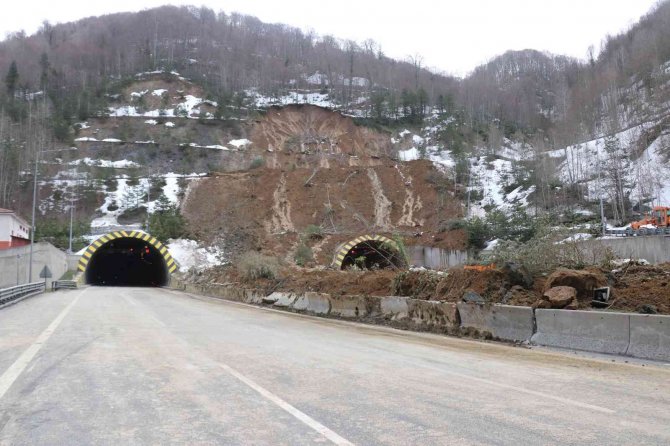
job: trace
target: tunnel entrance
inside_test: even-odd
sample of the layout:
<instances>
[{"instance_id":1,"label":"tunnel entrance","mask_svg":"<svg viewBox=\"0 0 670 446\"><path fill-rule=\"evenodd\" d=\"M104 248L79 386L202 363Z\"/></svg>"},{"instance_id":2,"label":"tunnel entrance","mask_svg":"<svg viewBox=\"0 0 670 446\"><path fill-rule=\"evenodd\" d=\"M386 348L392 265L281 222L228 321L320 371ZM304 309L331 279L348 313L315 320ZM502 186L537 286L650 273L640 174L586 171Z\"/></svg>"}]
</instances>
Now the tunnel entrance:
<instances>
[{"instance_id":1,"label":"tunnel entrance","mask_svg":"<svg viewBox=\"0 0 670 446\"><path fill-rule=\"evenodd\" d=\"M355 267L361 269L376 269L403 268L407 266L405 260L394 241L382 236L363 236L345 244L339 251L335 259L334 266L343 270Z\"/></svg>"},{"instance_id":2,"label":"tunnel entrance","mask_svg":"<svg viewBox=\"0 0 670 446\"><path fill-rule=\"evenodd\" d=\"M86 284L105 286L165 286L169 284L171 274L177 266L164 245L148 234L137 231L129 232L121 231L102 236L88 247L80 259L79 268L84 274L84 280Z\"/></svg>"}]
</instances>

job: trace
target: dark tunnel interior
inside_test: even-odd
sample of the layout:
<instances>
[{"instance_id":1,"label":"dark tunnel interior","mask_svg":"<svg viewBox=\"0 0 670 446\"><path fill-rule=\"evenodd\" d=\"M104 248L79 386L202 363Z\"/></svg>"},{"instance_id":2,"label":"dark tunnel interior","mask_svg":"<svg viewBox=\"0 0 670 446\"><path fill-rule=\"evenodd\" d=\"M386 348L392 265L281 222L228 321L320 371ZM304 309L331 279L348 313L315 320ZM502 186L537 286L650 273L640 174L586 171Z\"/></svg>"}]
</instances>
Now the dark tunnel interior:
<instances>
[{"instance_id":1,"label":"dark tunnel interior","mask_svg":"<svg viewBox=\"0 0 670 446\"><path fill-rule=\"evenodd\" d=\"M380 241L370 240L359 243L352 247L345 256L342 262L341 269L345 270L354 267L362 269L377 269L402 268L406 266L404 261L395 248L386 243Z\"/></svg>"},{"instance_id":2,"label":"dark tunnel interior","mask_svg":"<svg viewBox=\"0 0 670 446\"><path fill-rule=\"evenodd\" d=\"M169 281L169 273L165 260L158 250L150 244L137 238L119 238L111 241L98 248L89 260L86 270L86 283L93 285L108 286L166 286Z\"/></svg>"}]
</instances>

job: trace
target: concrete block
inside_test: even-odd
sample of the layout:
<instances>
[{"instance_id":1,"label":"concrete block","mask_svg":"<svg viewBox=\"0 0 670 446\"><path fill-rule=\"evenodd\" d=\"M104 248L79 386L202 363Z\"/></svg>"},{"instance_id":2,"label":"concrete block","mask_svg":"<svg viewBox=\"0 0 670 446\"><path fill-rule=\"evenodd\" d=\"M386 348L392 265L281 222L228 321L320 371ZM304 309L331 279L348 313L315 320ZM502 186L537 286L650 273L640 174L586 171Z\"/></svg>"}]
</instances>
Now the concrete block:
<instances>
[{"instance_id":1,"label":"concrete block","mask_svg":"<svg viewBox=\"0 0 670 446\"><path fill-rule=\"evenodd\" d=\"M458 312L457 304L453 303L413 299L408 299L408 315L411 320L417 324L422 325L427 325L449 327L454 328L459 326L460 320Z\"/></svg>"},{"instance_id":2,"label":"concrete block","mask_svg":"<svg viewBox=\"0 0 670 446\"><path fill-rule=\"evenodd\" d=\"M304 311L319 314L328 314L330 311L330 302L329 295L315 292L306 292L303 294L298 296L291 307L298 311Z\"/></svg>"},{"instance_id":3,"label":"concrete block","mask_svg":"<svg viewBox=\"0 0 670 446\"><path fill-rule=\"evenodd\" d=\"M244 302L251 304L259 304L263 303L263 299L265 296L265 294L259 290L255 289L245 289L245 297Z\"/></svg>"},{"instance_id":4,"label":"concrete block","mask_svg":"<svg viewBox=\"0 0 670 446\"><path fill-rule=\"evenodd\" d=\"M273 305L277 307L291 307L297 296L293 294L289 293L281 292L274 292L271 296L277 295Z\"/></svg>"},{"instance_id":5,"label":"concrete block","mask_svg":"<svg viewBox=\"0 0 670 446\"><path fill-rule=\"evenodd\" d=\"M670 316L655 315L630 314L630 341L627 353L629 355L635 357L665 361L670 361Z\"/></svg>"},{"instance_id":6,"label":"concrete block","mask_svg":"<svg viewBox=\"0 0 670 446\"><path fill-rule=\"evenodd\" d=\"M380 307L381 315L395 320L405 319L405 318L409 317L408 297L392 296L387 296L380 299Z\"/></svg>"},{"instance_id":7,"label":"concrete block","mask_svg":"<svg viewBox=\"0 0 670 446\"><path fill-rule=\"evenodd\" d=\"M531 340L534 344L612 354L625 354L628 348L630 336L630 315L623 313L592 311L562 310L538 309L535 313L537 331Z\"/></svg>"},{"instance_id":8,"label":"concrete block","mask_svg":"<svg viewBox=\"0 0 670 446\"><path fill-rule=\"evenodd\" d=\"M343 295L332 295L329 297L330 305L330 314L343 317L350 318L364 317L368 315L368 305L365 296Z\"/></svg>"},{"instance_id":9,"label":"concrete block","mask_svg":"<svg viewBox=\"0 0 670 446\"><path fill-rule=\"evenodd\" d=\"M470 327L482 331L490 332L493 336L503 340L520 341L526 341L530 340L534 330L534 321L532 308L528 307L501 305L486 305L463 303L457 303L462 327Z\"/></svg>"}]
</instances>

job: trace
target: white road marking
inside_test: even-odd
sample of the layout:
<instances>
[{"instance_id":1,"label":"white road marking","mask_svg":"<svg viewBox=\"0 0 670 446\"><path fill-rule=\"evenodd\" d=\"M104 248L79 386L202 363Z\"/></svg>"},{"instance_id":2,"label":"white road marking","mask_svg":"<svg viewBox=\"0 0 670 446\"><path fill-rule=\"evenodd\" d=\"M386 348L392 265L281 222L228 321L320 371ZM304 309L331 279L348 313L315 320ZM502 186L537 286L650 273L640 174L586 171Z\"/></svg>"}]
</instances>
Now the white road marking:
<instances>
[{"instance_id":1,"label":"white road marking","mask_svg":"<svg viewBox=\"0 0 670 446\"><path fill-rule=\"evenodd\" d=\"M229 366L219 362L220 367L261 395L308 426L332 442L337 445L352 445L354 444L345 439L285 401L259 385Z\"/></svg>"},{"instance_id":2,"label":"white road marking","mask_svg":"<svg viewBox=\"0 0 670 446\"><path fill-rule=\"evenodd\" d=\"M0 400L5 394L16 380L55 331L69 312L86 290L85 288L73 299L38 337L0 377Z\"/></svg>"},{"instance_id":3,"label":"white road marking","mask_svg":"<svg viewBox=\"0 0 670 446\"><path fill-rule=\"evenodd\" d=\"M297 313L292 313L272 308L267 308L236 301L230 301L223 299L170 290L171 294L184 294L194 299L205 301L236 305L289 316L303 318L321 322L326 322L338 325L352 326L387 332L391 332L403 336L411 336L424 337L425 333L416 333L400 331L392 328L375 326L364 325L359 323L348 321L324 319L323 317L314 316ZM484 384L556 401L564 404L587 409L607 414L613 414L617 412L614 410L550 394L519 387L455 372L447 371L441 368L433 367L429 367L441 372L465 379L479 382ZM482 344L476 341L457 338L455 341L460 342ZM432 338L432 334L427 336ZM445 338L446 341L451 338Z\"/></svg>"}]
</instances>

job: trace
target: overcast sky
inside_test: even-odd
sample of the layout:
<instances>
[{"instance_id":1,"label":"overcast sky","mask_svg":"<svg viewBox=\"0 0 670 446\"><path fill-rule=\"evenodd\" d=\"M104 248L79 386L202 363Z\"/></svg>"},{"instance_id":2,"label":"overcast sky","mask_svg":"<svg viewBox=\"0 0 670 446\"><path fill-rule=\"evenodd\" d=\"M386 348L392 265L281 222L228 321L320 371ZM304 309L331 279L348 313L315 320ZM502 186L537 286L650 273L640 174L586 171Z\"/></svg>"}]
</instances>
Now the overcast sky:
<instances>
[{"instance_id":1,"label":"overcast sky","mask_svg":"<svg viewBox=\"0 0 670 446\"><path fill-rule=\"evenodd\" d=\"M478 65L507 50L530 48L584 58L590 44L599 47L602 39L608 34L615 34L629 27L656 4L658 0L440 0L379 1L353 0L324 1L314 0L212 0L190 1L150 0L58 0L11 1L4 6L0 19L0 36L23 29L30 34L36 31L44 19L54 23L70 21L89 16L124 11L135 11L166 4L203 4L217 11L231 12L235 11L256 16L266 22L280 22L338 37L360 41L371 38L380 43L386 55L397 58L418 54L422 55L426 65L436 70L458 75L466 74Z\"/></svg>"}]
</instances>

